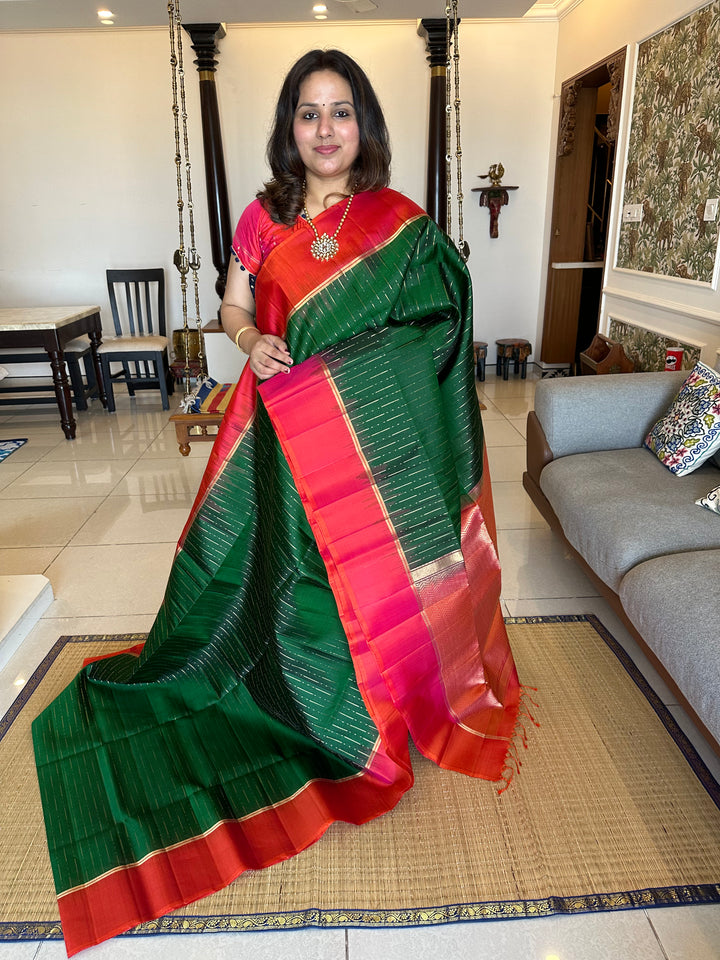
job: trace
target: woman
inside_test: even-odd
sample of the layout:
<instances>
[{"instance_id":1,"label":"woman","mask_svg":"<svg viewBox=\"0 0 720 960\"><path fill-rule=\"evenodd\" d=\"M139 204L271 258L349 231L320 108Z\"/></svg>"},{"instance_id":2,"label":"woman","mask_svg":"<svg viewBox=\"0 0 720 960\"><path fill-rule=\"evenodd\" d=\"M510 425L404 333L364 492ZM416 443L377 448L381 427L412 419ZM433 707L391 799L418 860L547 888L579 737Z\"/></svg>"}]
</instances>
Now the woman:
<instances>
[{"instance_id":1,"label":"woman","mask_svg":"<svg viewBox=\"0 0 720 960\"><path fill-rule=\"evenodd\" d=\"M390 150L376 95L358 65L340 52L311 51L291 69L281 92L268 152L274 177L240 219L221 317L229 336L249 355L176 555L163 605L144 648L90 664L35 723L34 735L51 855L69 954L223 887L246 869L263 867L294 855L319 838L335 819L359 824L390 810L412 784L407 732L422 752L442 766L487 779L502 779L518 710L518 682L499 607L499 578L489 487L483 479L482 436L471 366L471 303L468 273L448 239L416 205L387 187Z\"/></svg>"}]
</instances>

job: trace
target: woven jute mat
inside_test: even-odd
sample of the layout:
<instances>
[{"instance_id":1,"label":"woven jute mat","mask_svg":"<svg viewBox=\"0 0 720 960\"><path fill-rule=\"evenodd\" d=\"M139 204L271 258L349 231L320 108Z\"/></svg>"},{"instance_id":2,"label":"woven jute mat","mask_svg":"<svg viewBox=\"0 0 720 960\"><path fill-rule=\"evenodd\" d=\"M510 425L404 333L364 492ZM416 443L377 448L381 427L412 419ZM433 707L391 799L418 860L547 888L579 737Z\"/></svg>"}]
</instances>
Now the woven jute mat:
<instances>
[{"instance_id":1,"label":"woven jute mat","mask_svg":"<svg viewBox=\"0 0 720 960\"><path fill-rule=\"evenodd\" d=\"M541 726L527 722L529 749L521 751L522 769L502 795L498 785L443 771L415 753L416 784L394 811L362 827L336 823L316 845L291 860L262 871L246 873L226 889L162 919L139 927L132 933L180 933L315 926L399 926L720 901L720 790L672 719L601 624L593 616L509 619L508 629L523 684L538 688L534 713ZM126 647L140 637L61 637L0 725L0 940L61 937L31 746L30 722L68 682L86 657Z\"/></svg>"}]
</instances>

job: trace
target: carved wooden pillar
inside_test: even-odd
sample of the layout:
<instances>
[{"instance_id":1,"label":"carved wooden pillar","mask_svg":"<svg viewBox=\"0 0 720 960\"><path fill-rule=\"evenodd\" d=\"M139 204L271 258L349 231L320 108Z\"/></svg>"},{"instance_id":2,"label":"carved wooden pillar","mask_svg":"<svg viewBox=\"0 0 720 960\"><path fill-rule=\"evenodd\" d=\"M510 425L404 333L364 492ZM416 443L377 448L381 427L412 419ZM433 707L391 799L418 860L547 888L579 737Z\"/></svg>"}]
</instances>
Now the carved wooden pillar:
<instances>
[{"instance_id":1,"label":"carved wooden pillar","mask_svg":"<svg viewBox=\"0 0 720 960\"><path fill-rule=\"evenodd\" d=\"M575 131L577 119L577 101L583 86L582 78L564 83L561 92L561 108L558 139L557 157L564 157L569 156L573 153L575 146Z\"/></svg>"},{"instance_id":2,"label":"carved wooden pillar","mask_svg":"<svg viewBox=\"0 0 720 960\"><path fill-rule=\"evenodd\" d=\"M427 182L426 189L426 211L442 229L447 230L447 172L446 149L446 87L447 65L447 31L448 27L446 19L422 19L418 27L418 35L426 41L427 60L430 66L430 87Z\"/></svg>"},{"instance_id":3,"label":"carved wooden pillar","mask_svg":"<svg viewBox=\"0 0 720 960\"><path fill-rule=\"evenodd\" d=\"M619 124L623 90L626 55L627 51L623 50L607 61L607 67L610 79L611 91L608 115L607 136L609 141L616 143L619 131Z\"/></svg>"},{"instance_id":4,"label":"carved wooden pillar","mask_svg":"<svg viewBox=\"0 0 720 960\"><path fill-rule=\"evenodd\" d=\"M232 238L227 187L217 93L214 76L217 63L215 58L219 53L217 43L227 34L222 23L202 23L198 24L184 24L198 58L194 62L198 68L204 152L207 198L208 202L212 257L218 276L214 287L222 300L226 283L228 259Z\"/></svg>"}]
</instances>

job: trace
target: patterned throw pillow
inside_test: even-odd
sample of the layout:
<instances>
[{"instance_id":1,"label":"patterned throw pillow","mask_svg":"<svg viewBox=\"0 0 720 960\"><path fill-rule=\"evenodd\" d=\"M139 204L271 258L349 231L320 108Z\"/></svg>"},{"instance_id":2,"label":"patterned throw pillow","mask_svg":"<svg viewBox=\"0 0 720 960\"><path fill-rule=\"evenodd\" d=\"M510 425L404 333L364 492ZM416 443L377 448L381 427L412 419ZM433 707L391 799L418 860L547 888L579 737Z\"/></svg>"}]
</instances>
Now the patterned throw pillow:
<instances>
[{"instance_id":1,"label":"patterned throw pillow","mask_svg":"<svg viewBox=\"0 0 720 960\"><path fill-rule=\"evenodd\" d=\"M689 474L720 449L720 374L702 362L698 362L665 415L654 426L645 439L645 445L677 476Z\"/></svg>"},{"instance_id":2,"label":"patterned throw pillow","mask_svg":"<svg viewBox=\"0 0 720 960\"><path fill-rule=\"evenodd\" d=\"M718 486L705 496L695 501L696 504L706 508L720 515L720 486Z\"/></svg>"}]
</instances>

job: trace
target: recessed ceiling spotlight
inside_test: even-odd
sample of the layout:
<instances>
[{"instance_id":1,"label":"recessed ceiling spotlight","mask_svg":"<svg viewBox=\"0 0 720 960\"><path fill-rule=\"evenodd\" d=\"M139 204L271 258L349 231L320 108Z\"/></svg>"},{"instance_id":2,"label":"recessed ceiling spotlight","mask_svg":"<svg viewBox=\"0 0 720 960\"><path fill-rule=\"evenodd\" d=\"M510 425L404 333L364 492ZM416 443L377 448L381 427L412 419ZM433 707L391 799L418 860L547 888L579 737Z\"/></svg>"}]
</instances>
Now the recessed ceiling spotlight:
<instances>
[{"instance_id":1,"label":"recessed ceiling spotlight","mask_svg":"<svg viewBox=\"0 0 720 960\"><path fill-rule=\"evenodd\" d=\"M104 25L114 25L114 20L108 19L102 19L101 18L100 23Z\"/></svg>"},{"instance_id":2,"label":"recessed ceiling spotlight","mask_svg":"<svg viewBox=\"0 0 720 960\"><path fill-rule=\"evenodd\" d=\"M113 12L106 9L102 9L97 11L98 18L103 19L113 18L114 16Z\"/></svg>"},{"instance_id":3,"label":"recessed ceiling spotlight","mask_svg":"<svg viewBox=\"0 0 720 960\"><path fill-rule=\"evenodd\" d=\"M317 3L312 8L314 13L318 14L322 14L327 12L327 6L322 3Z\"/></svg>"},{"instance_id":4,"label":"recessed ceiling spotlight","mask_svg":"<svg viewBox=\"0 0 720 960\"><path fill-rule=\"evenodd\" d=\"M326 14L315 14L315 19L318 20L327 20L328 18Z\"/></svg>"}]
</instances>

